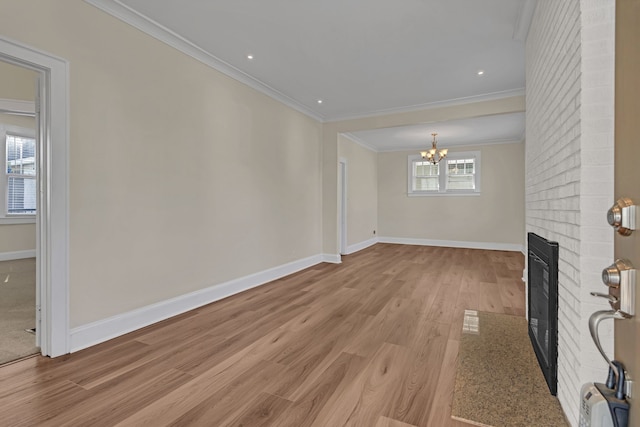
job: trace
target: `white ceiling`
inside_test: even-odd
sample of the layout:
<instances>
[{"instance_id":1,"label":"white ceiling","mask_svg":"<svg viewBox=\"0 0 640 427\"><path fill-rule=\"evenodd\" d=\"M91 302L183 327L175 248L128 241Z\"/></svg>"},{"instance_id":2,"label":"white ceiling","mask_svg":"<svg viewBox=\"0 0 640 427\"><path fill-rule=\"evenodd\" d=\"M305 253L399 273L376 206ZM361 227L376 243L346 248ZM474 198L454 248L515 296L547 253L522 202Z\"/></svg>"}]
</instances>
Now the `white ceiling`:
<instances>
[{"instance_id":1,"label":"white ceiling","mask_svg":"<svg viewBox=\"0 0 640 427\"><path fill-rule=\"evenodd\" d=\"M345 135L375 151L384 151L419 150L431 147L432 133L437 133L438 148L452 148L450 147L515 142L520 142L524 140L525 112L508 114L494 115L473 118L432 123L355 132L349 133Z\"/></svg>"},{"instance_id":2,"label":"white ceiling","mask_svg":"<svg viewBox=\"0 0 640 427\"><path fill-rule=\"evenodd\" d=\"M233 77L321 121L331 121L364 116L523 94L525 84L524 43L536 0L182 0L85 0ZM498 118L467 121L466 126L482 126L467 132L491 140L503 139L504 127L514 125L512 116L508 124L497 122ZM363 141L371 139L373 146L389 149L380 139L393 135L417 133L417 129L384 131L384 137L365 132L357 136ZM495 124L496 134L491 136L483 123ZM415 146L416 141L397 142L404 147ZM445 126L439 125L439 133L445 138ZM463 121L450 127L466 125Z\"/></svg>"}]
</instances>

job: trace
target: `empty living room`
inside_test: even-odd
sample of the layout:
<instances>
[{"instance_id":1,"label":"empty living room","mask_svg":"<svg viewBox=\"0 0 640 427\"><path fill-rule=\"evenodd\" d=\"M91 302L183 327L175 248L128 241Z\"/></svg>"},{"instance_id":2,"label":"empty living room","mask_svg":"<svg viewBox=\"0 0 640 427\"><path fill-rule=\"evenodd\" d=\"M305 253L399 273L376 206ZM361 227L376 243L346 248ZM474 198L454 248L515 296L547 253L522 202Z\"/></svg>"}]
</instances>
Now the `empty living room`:
<instances>
[{"instance_id":1,"label":"empty living room","mask_svg":"<svg viewBox=\"0 0 640 427\"><path fill-rule=\"evenodd\" d=\"M636 323L626 282L634 258L620 251L635 238L634 223L615 220L633 208L634 193L617 194L625 162L635 151L622 145L620 135L634 134L635 120L622 120L640 98L634 77L640 55L634 41L640 0L570 0L272 1L62 0L54 2L0 0L0 149L4 170L0 185L0 426L171 426L555 427L583 425L587 405L618 403L609 416L640 424L631 391L640 364L633 352ZM624 283L603 285L600 272L618 258L608 274L622 274Z\"/></svg>"}]
</instances>

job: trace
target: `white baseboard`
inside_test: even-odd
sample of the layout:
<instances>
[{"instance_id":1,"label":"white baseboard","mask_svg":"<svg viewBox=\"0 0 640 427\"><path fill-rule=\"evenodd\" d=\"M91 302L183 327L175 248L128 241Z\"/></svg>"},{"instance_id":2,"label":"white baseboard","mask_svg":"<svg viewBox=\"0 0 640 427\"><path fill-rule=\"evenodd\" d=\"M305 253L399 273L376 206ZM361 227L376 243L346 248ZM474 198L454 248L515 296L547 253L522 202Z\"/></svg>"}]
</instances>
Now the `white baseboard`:
<instances>
[{"instance_id":1,"label":"white baseboard","mask_svg":"<svg viewBox=\"0 0 640 427\"><path fill-rule=\"evenodd\" d=\"M339 254L322 254L322 262L332 263L336 264L340 264L342 262L341 259L341 255Z\"/></svg>"},{"instance_id":2,"label":"white baseboard","mask_svg":"<svg viewBox=\"0 0 640 427\"><path fill-rule=\"evenodd\" d=\"M202 306L272 281L325 261L326 255L317 255L295 261L240 278L216 285L131 311L74 328L70 332L70 352L74 352L100 343Z\"/></svg>"},{"instance_id":3,"label":"white baseboard","mask_svg":"<svg viewBox=\"0 0 640 427\"><path fill-rule=\"evenodd\" d=\"M362 242L347 246L346 251L346 255L351 254L367 248L379 242L377 236Z\"/></svg>"},{"instance_id":4,"label":"white baseboard","mask_svg":"<svg viewBox=\"0 0 640 427\"><path fill-rule=\"evenodd\" d=\"M36 257L36 253L35 249L33 250L27 250L11 252L4 252L0 253L0 261L6 261L22 259L28 258L32 258Z\"/></svg>"},{"instance_id":5,"label":"white baseboard","mask_svg":"<svg viewBox=\"0 0 640 427\"><path fill-rule=\"evenodd\" d=\"M446 240L421 239L411 238L379 237L378 240L381 243L406 244L409 245L434 246L453 247L459 248L480 249L492 250L511 251L521 252L523 249L523 245L505 243L483 242L456 241Z\"/></svg>"}]
</instances>

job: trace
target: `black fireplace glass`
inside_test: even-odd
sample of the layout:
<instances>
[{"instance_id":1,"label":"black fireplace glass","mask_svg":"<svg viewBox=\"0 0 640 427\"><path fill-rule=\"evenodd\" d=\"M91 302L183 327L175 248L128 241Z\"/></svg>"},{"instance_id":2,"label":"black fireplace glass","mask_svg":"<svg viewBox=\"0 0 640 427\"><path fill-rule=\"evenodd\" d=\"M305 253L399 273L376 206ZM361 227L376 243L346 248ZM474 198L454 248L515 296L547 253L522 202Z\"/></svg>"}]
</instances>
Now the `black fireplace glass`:
<instances>
[{"instance_id":1,"label":"black fireplace glass","mask_svg":"<svg viewBox=\"0 0 640 427\"><path fill-rule=\"evenodd\" d=\"M557 336L558 312L558 244L547 240L533 233L528 233L528 330L534 351L549 388L551 395L557 395Z\"/></svg>"}]
</instances>

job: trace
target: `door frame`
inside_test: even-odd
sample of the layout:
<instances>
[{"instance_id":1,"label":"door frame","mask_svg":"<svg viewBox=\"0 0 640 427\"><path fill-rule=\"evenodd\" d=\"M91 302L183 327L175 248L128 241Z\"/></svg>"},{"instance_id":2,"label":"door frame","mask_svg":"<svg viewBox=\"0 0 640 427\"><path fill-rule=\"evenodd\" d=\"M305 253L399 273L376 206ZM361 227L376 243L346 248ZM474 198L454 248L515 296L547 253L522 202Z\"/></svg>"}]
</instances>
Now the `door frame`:
<instances>
[{"instance_id":1,"label":"door frame","mask_svg":"<svg viewBox=\"0 0 640 427\"><path fill-rule=\"evenodd\" d=\"M339 184L340 209L339 210L339 252L342 256L347 254L347 159L340 157L338 166Z\"/></svg>"},{"instance_id":2,"label":"door frame","mask_svg":"<svg viewBox=\"0 0 640 427\"><path fill-rule=\"evenodd\" d=\"M69 334L68 233L69 229L68 210L68 195L69 111L68 97L69 67L67 61L0 35L0 60L38 72L39 80L36 108L38 120L38 141L40 152L37 160L39 193L36 220L36 289L40 303L37 316L40 321L38 325L41 351L43 355L54 357L69 353Z\"/></svg>"}]
</instances>

